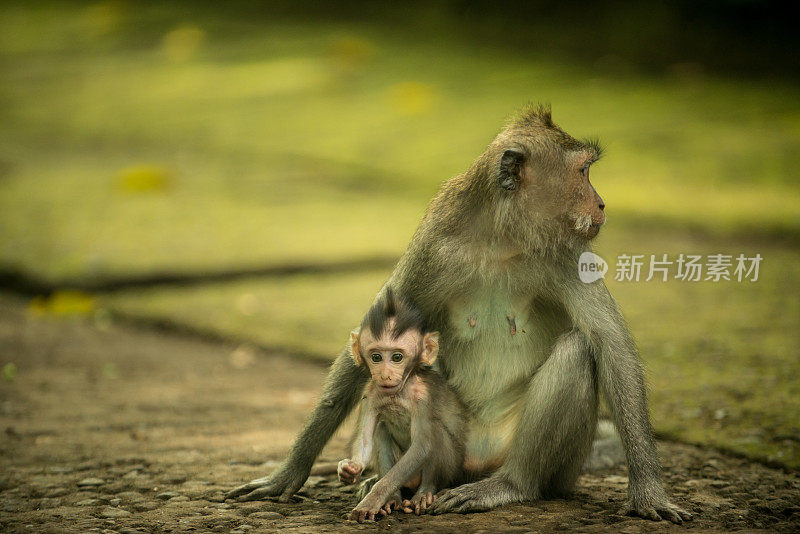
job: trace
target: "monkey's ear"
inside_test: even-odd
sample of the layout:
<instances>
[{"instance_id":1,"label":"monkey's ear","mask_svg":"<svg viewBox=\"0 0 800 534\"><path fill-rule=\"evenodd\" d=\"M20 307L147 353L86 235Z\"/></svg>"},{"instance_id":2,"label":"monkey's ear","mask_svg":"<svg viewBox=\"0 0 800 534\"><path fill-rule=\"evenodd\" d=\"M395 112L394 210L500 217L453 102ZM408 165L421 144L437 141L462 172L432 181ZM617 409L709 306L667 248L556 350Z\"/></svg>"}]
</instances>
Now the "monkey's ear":
<instances>
[{"instance_id":1,"label":"monkey's ear","mask_svg":"<svg viewBox=\"0 0 800 534\"><path fill-rule=\"evenodd\" d=\"M503 189L509 190L513 190L517 188L521 180L521 174L522 166L525 160L525 154L521 151L517 149L507 149L503 154L500 163L498 182Z\"/></svg>"},{"instance_id":2,"label":"monkey's ear","mask_svg":"<svg viewBox=\"0 0 800 534\"><path fill-rule=\"evenodd\" d=\"M425 334L423 340L423 348L420 359L423 364L428 365L433 365L437 357L439 349L439 332L432 332Z\"/></svg>"},{"instance_id":3,"label":"monkey's ear","mask_svg":"<svg viewBox=\"0 0 800 534\"><path fill-rule=\"evenodd\" d=\"M363 362L360 352L359 341L359 336L358 332L354 330L350 334L350 341L352 354L355 361L356 365L361 366Z\"/></svg>"}]
</instances>

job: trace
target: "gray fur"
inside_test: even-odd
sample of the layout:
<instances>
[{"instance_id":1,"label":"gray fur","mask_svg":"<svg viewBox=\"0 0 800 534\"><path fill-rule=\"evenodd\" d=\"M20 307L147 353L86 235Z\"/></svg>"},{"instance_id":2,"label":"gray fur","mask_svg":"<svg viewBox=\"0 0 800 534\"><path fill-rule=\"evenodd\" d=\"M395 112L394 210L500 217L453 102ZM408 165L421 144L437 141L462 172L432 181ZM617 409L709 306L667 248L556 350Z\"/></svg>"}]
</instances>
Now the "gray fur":
<instances>
[{"instance_id":1,"label":"gray fur","mask_svg":"<svg viewBox=\"0 0 800 534\"><path fill-rule=\"evenodd\" d=\"M406 506L418 514L427 508L429 499L439 490L447 487L460 476L464 457L464 439L465 413L462 404L439 374L431 369L416 368L403 390L392 396L384 395L373 389L368 389L364 403L364 421L377 420L377 425L374 430L367 423L362 423L361 436L354 443L352 457L360 464L372 465L379 476L365 495L366 485L362 484L359 502L350 517L359 521L374 519L376 515L404 507L399 490L418 474L419 478L415 494ZM415 399L411 389L417 376L426 393L423 399ZM374 450L374 455L364 455L364 441L370 441L365 448ZM352 462L348 458L342 462Z\"/></svg>"},{"instance_id":2,"label":"gray fur","mask_svg":"<svg viewBox=\"0 0 800 534\"><path fill-rule=\"evenodd\" d=\"M626 453L630 482L627 512L644 517L679 522L691 516L669 502L660 480L660 468L648 413L645 383L638 352L621 312L601 280L585 285L577 277L577 262L604 221L604 204L588 181L588 166L600 156L596 144L576 140L554 124L547 108L529 108L508 124L467 172L444 183L431 203L419 227L388 283L413 302L441 334L439 363L443 376L464 402L468 410L467 459L495 471L489 477L445 492L432 506L435 513L485 510L507 503L569 493L592 447L599 394L605 397ZM288 496L303 484L319 451L358 399L365 376L345 353L334 364L320 402L283 465L272 475L236 489L229 494L247 500L272 495ZM524 165L510 167L500 163L507 149L525 155ZM512 171L514 189L503 187Z\"/></svg>"}]
</instances>

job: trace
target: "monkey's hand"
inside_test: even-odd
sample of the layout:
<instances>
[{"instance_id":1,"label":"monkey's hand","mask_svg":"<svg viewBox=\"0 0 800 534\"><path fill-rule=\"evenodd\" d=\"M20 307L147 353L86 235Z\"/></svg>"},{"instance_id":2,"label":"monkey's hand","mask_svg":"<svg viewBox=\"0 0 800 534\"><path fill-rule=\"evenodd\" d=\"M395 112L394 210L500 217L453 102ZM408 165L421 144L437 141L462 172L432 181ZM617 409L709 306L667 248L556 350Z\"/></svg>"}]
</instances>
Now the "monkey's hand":
<instances>
[{"instance_id":1,"label":"monkey's hand","mask_svg":"<svg viewBox=\"0 0 800 534\"><path fill-rule=\"evenodd\" d=\"M348 485L356 483L359 479L364 467L361 463L350 459L344 459L339 462L337 471L339 480L343 483Z\"/></svg>"},{"instance_id":2,"label":"monkey's hand","mask_svg":"<svg viewBox=\"0 0 800 534\"><path fill-rule=\"evenodd\" d=\"M399 492L397 492L388 499L382 503L371 494L366 496L351 512L349 519L361 523L367 520L374 520L380 516L385 516L391 514L392 510L400 507L401 499Z\"/></svg>"},{"instance_id":3,"label":"monkey's hand","mask_svg":"<svg viewBox=\"0 0 800 534\"><path fill-rule=\"evenodd\" d=\"M656 489L651 489L648 491L636 491L631 487L628 503L622 511L626 515L637 516L643 518L658 521L664 519L680 525L684 521L689 521L693 518L690 513L672 504L659 484Z\"/></svg>"},{"instance_id":4,"label":"monkey's hand","mask_svg":"<svg viewBox=\"0 0 800 534\"><path fill-rule=\"evenodd\" d=\"M266 497L278 497L279 502L288 502L292 495L300 489L308 478L310 470L299 468L286 460L268 476L256 479L246 484L240 486L227 493L226 498L234 498L240 501L249 501L262 499Z\"/></svg>"},{"instance_id":5,"label":"monkey's hand","mask_svg":"<svg viewBox=\"0 0 800 534\"><path fill-rule=\"evenodd\" d=\"M496 473L490 477L476 482L463 485L440 493L428 509L429 513L435 514L450 513L462 513L486 511L505 504L525 500L525 495L500 474Z\"/></svg>"}]
</instances>

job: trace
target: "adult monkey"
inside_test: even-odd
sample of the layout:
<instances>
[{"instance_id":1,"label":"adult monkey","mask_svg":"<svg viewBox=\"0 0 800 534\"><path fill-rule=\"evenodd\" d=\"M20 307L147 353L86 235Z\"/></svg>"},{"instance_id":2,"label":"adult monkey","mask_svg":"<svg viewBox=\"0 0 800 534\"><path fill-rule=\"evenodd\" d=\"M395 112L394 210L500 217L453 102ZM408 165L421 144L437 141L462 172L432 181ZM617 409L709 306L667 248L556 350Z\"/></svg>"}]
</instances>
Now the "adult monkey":
<instances>
[{"instance_id":1,"label":"adult monkey","mask_svg":"<svg viewBox=\"0 0 800 534\"><path fill-rule=\"evenodd\" d=\"M464 401L469 411L466 464L473 470L495 471L489 477L444 492L433 505L433 513L480 511L513 502L567 494L572 490L591 445L596 426L599 391L605 395L624 446L629 472L628 513L655 520L665 519L678 523L692 516L669 501L660 480L660 468L649 418L643 373L636 347L618 307L601 280L586 285L578 279L578 260L605 221L604 203L588 180L589 166L601 156L597 142L576 140L553 123L549 109L540 106L524 109L497 136L466 173L446 181L430 205L407 250L388 282L429 317L433 328L441 333L439 362L443 375ZM360 398L367 377L346 349L331 367L321 399L291 449L288 459L270 475L234 489L229 495L246 501L274 495L286 501L306 481L316 456Z\"/></svg>"}]
</instances>

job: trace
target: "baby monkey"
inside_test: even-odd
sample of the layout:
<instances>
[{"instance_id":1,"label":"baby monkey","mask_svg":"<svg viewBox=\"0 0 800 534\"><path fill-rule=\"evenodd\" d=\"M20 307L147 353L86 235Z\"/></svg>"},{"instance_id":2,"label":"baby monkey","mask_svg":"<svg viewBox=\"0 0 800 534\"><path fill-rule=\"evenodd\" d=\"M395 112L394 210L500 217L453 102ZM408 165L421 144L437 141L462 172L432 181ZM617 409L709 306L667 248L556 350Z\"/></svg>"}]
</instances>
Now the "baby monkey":
<instances>
[{"instance_id":1,"label":"baby monkey","mask_svg":"<svg viewBox=\"0 0 800 534\"><path fill-rule=\"evenodd\" d=\"M367 313L359 331L351 332L351 346L354 359L359 366L365 366L371 372L371 380L366 387L362 409L362 428L354 443L352 458L339 461L338 478L346 484L356 483L370 460L379 478L351 513L349 519L361 522L391 513L394 508L419 514L434 502L436 492L453 483L461 471L464 459L465 414L463 405L439 373L430 368L437 356L439 332L429 332L423 314L388 288ZM410 500L401 500L401 486L417 491Z\"/></svg>"}]
</instances>

